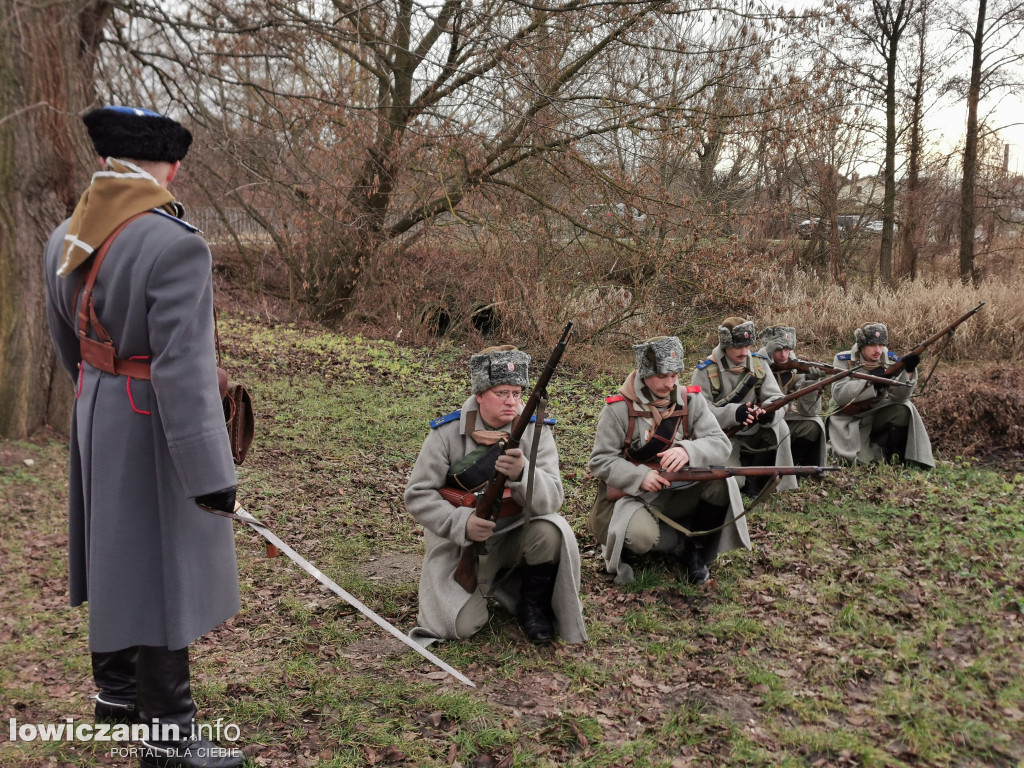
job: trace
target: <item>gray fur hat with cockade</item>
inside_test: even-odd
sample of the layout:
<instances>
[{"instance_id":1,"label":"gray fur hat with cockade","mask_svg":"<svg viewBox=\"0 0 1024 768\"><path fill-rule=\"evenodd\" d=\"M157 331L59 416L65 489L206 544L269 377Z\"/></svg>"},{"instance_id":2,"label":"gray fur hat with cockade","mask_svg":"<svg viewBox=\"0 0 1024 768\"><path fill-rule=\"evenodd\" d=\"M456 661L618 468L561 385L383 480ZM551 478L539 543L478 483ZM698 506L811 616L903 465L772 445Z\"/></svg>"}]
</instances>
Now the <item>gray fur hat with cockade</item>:
<instances>
[{"instance_id":1,"label":"gray fur hat with cockade","mask_svg":"<svg viewBox=\"0 0 1024 768\"><path fill-rule=\"evenodd\" d=\"M888 334L886 325L881 323L868 323L861 328L857 328L854 333L855 339L855 348L860 349L867 345L875 344L887 346L888 342Z\"/></svg>"},{"instance_id":2,"label":"gray fur hat with cockade","mask_svg":"<svg viewBox=\"0 0 1024 768\"><path fill-rule=\"evenodd\" d=\"M730 329L724 325L718 327L719 345L722 349L732 348L749 347L753 345L757 336L754 321L745 321Z\"/></svg>"},{"instance_id":3,"label":"gray fur hat with cockade","mask_svg":"<svg viewBox=\"0 0 1024 768\"><path fill-rule=\"evenodd\" d=\"M760 334L760 339L766 350L769 356L781 349L793 350L796 346L797 340L795 327L786 326L774 326L764 329Z\"/></svg>"},{"instance_id":4,"label":"gray fur hat with cockade","mask_svg":"<svg viewBox=\"0 0 1024 768\"><path fill-rule=\"evenodd\" d=\"M679 338L675 336L658 336L633 345L638 378L642 380L651 376L675 373L681 372L684 368L683 358L684 354L683 346Z\"/></svg>"},{"instance_id":5,"label":"gray fur hat with cockade","mask_svg":"<svg viewBox=\"0 0 1024 768\"><path fill-rule=\"evenodd\" d=\"M529 386L528 366L531 359L529 355L510 345L486 348L470 358L472 388L475 395L499 385L516 385L525 388Z\"/></svg>"}]
</instances>

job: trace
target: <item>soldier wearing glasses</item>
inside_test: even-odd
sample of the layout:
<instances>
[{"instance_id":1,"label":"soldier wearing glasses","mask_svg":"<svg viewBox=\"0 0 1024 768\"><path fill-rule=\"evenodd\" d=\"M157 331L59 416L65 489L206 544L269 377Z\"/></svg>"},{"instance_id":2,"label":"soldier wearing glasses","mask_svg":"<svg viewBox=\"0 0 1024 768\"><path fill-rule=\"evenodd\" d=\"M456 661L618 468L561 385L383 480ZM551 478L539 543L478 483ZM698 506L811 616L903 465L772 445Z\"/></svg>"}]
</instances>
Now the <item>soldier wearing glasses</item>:
<instances>
[{"instance_id":1,"label":"soldier wearing glasses","mask_svg":"<svg viewBox=\"0 0 1024 768\"><path fill-rule=\"evenodd\" d=\"M551 643L556 633L567 642L586 641L579 598L580 560L574 533L559 511L564 500L558 453L550 427L552 420L527 426L519 447L497 455L496 444L508 436L512 423L522 408L523 390L529 386L529 356L512 346L487 348L470 359L473 393L459 410L434 420L412 470L405 496L407 510L424 528L425 554L419 588L419 626L410 634L426 644L437 639L468 639L488 622L488 598L492 597L517 616L529 640L535 644ZM454 506L438 493L443 487L472 489L487 482L495 470L507 476L506 495L499 518L490 522L474 515L472 506ZM468 594L453 578L463 548L475 542L485 542L478 566L478 587Z\"/></svg>"}]
</instances>

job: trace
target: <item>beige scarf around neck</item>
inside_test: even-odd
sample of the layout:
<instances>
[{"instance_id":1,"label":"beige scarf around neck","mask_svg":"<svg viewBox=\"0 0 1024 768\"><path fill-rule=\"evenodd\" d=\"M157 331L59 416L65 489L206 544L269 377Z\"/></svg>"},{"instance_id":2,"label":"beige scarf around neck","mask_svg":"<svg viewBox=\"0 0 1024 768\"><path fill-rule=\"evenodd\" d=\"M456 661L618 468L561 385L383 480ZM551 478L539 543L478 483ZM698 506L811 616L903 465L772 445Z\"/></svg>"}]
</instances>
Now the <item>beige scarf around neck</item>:
<instances>
[{"instance_id":1,"label":"beige scarf around neck","mask_svg":"<svg viewBox=\"0 0 1024 768\"><path fill-rule=\"evenodd\" d=\"M628 400L636 405L638 410L644 411L651 417L655 431L664 419L672 416L676 407L675 401L670 397L658 399L647 400L642 394L637 392L635 387L637 370L632 370L620 387L619 393Z\"/></svg>"},{"instance_id":2,"label":"beige scarf around neck","mask_svg":"<svg viewBox=\"0 0 1024 768\"><path fill-rule=\"evenodd\" d=\"M62 277L69 275L88 258L120 224L135 215L154 208L163 208L173 215L174 196L152 176L141 168L127 161L108 158L105 169L93 175L90 185L84 192L71 216L63 247L62 259L57 274Z\"/></svg>"}]
</instances>

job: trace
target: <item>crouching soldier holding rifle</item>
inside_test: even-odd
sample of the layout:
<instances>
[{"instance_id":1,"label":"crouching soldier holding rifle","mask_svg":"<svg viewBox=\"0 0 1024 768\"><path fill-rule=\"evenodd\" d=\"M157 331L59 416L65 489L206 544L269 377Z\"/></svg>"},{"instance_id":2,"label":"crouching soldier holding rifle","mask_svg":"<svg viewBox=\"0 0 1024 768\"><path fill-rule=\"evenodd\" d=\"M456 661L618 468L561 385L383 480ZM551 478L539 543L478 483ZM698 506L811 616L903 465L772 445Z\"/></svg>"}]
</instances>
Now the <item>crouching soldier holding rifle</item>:
<instances>
[{"instance_id":1,"label":"crouching soldier holding rifle","mask_svg":"<svg viewBox=\"0 0 1024 768\"><path fill-rule=\"evenodd\" d=\"M678 378L684 368L682 343L676 336L661 336L633 345L636 369L629 374L616 395L609 397L600 415L589 468L598 481L598 493L588 521L588 528L602 546L606 572L614 574L616 584L633 583L640 557L654 550L680 558L692 583L702 583L709 579L708 565L722 552L750 546L739 489L734 478L715 479L684 488L672 488L671 481L646 464L654 462L669 471L727 463L733 447L697 387L680 386ZM683 535L662 518L685 524L690 530L722 529L702 538ZM608 500L609 488L616 488L627 494L616 500Z\"/></svg>"},{"instance_id":2,"label":"crouching soldier holding rifle","mask_svg":"<svg viewBox=\"0 0 1024 768\"><path fill-rule=\"evenodd\" d=\"M855 343L851 350L835 355L833 366L844 369L863 365L871 375L891 379L891 383L875 383L849 378L832 386L832 397L837 410L828 416L827 425L830 443L835 456L847 462L889 461L896 457L902 462L926 468L934 467L930 440L920 415L910 399L918 379L916 371L920 358L919 353L912 352L901 358L888 350L888 329L883 323L867 323L854 331Z\"/></svg>"},{"instance_id":3,"label":"crouching soldier holding rifle","mask_svg":"<svg viewBox=\"0 0 1024 768\"><path fill-rule=\"evenodd\" d=\"M559 512L564 499L557 449L542 407L548 381L563 351L571 324L565 330L525 407L522 402L522 391L529 386L528 355L512 346L490 347L470 358L473 393L460 410L435 420L415 464L405 494L406 509L424 527L425 555L420 581L418 626L409 634L424 645L438 639L466 639L481 629L489 618L487 599L493 597L517 616L528 639L535 644L551 643L556 633L568 643L587 640L579 597L580 558L573 530Z\"/></svg>"}]
</instances>

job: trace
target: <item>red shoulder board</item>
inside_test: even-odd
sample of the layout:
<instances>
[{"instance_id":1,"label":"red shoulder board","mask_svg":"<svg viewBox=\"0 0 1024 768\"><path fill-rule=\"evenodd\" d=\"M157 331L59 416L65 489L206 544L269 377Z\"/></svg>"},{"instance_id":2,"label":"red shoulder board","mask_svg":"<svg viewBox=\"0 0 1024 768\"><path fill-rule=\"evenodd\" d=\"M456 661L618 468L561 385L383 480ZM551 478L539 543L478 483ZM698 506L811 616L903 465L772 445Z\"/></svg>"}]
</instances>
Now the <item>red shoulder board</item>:
<instances>
[{"instance_id":1,"label":"red shoulder board","mask_svg":"<svg viewBox=\"0 0 1024 768\"><path fill-rule=\"evenodd\" d=\"M685 388L687 392L693 394L699 394L701 391L701 387L698 385L689 385Z\"/></svg>"},{"instance_id":2,"label":"red shoulder board","mask_svg":"<svg viewBox=\"0 0 1024 768\"><path fill-rule=\"evenodd\" d=\"M621 394L619 395L608 396L606 399L606 403L610 404L613 403L623 401L626 399Z\"/></svg>"}]
</instances>

